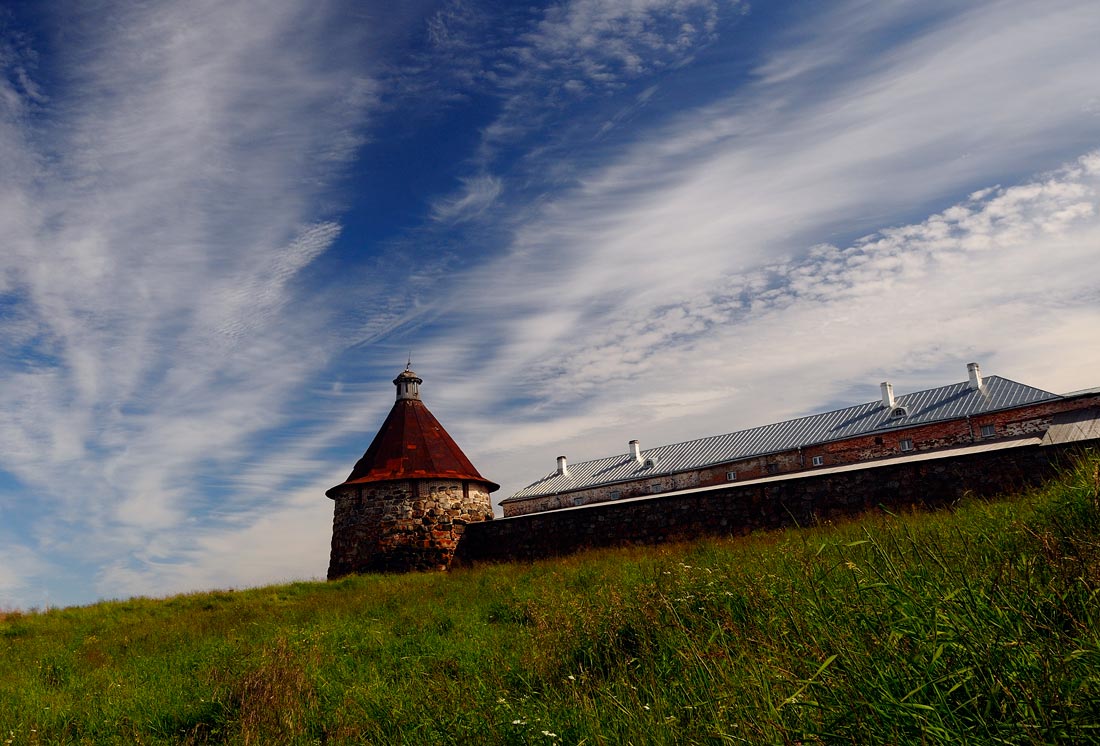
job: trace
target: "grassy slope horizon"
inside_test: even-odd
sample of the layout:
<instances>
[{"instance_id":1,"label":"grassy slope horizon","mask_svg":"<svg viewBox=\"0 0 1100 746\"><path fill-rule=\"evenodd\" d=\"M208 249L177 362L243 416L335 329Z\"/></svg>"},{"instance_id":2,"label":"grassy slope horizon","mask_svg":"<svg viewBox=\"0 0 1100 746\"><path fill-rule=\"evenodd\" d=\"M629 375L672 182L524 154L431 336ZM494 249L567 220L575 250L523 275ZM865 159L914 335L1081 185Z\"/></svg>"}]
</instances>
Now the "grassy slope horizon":
<instances>
[{"instance_id":1,"label":"grassy slope horizon","mask_svg":"<svg viewBox=\"0 0 1100 746\"><path fill-rule=\"evenodd\" d=\"M1100 458L1093 452L1045 488L992 501L967 500L939 513L874 514L852 522L647 548L595 551L556 560L483 566L439 575L359 576L343 580L113 602L42 612L0 614L0 744L69 743L671 743L1100 743Z\"/></svg>"}]
</instances>

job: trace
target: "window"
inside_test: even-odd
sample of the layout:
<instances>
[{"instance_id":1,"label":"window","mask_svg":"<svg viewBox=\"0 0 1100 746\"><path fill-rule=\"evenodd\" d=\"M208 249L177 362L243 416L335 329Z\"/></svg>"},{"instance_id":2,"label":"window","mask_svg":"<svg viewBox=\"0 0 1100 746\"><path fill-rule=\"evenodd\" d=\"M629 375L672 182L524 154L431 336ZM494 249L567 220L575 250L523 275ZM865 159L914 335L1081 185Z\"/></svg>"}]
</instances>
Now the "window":
<instances>
[{"instance_id":1,"label":"window","mask_svg":"<svg viewBox=\"0 0 1100 746\"><path fill-rule=\"evenodd\" d=\"M579 506L584 504L584 498L579 496L572 498L572 502L573 506Z\"/></svg>"},{"instance_id":2,"label":"window","mask_svg":"<svg viewBox=\"0 0 1100 746\"><path fill-rule=\"evenodd\" d=\"M890 417L895 419L900 418L905 418L908 414L908 409L904 406L898 406L893 409L890 415Z\"/></svg>"},{"instance_id":3,"label":"window","mask_svg":"<svg viewBox=\"0 0 1100 746\"><path fill-rule=\"evenodd\" d=\"M996 430L995 425L990 424L988 425L981 425L981 437L992 437L996 434Z\"/></svg>"},{"instance_id":4,"label":"window","mask_svg":"<svg viewBox=\"0 0 1100 746\"><path fill-rule=\"evenodd\" d=\"M766 466L766 470L768 474L777 474L779 470L778 463L768 463Z\"/></svg>"},{"instance_id":5,"label":"window","mask_svg":"<svg viewBox=\"0 0 1100 746\"><path fill-rule=\"evenodd\" d=\"M905 438L907 439L901 439L900 444L900 450L904 452L915 450L912 439Z\"/></svg>"},{"instance_id":6,"label":"window","mask_svg":"<svg viewBox=\"0 0 1100 746\"><path fill-rule=\"evenodd\" d=\"M813 466L822 466L824 462L823 456L817 455L819 456L813 456L811 462Z\"/></svg>"},{"instance_id":7,"label":"window","mask_svg":"<svg viewBox=\"0 0 1100 746\"><path fill-rule=\"evenodd\" d=\"M726 471L726 477L727 481L736 481L738 474L736 471Z\"/></svg>"},{"instance_id":8,"label":"window","mask_svg":"<svg viewBox=\"0 0 1100 746\"><path fill-rule=\"evenodd\" d=\"M615 500L620 499L621 495L621 491L611 491L609 497L611 500Z\"/></svg>"},{"instance_id":9,"label":"window","mask_svg":"<svg viewBox=\"0 0 1100 746\"><path fill-rule=\"evenodd\" d=\"M661 493L663 490L662 486L658 484L650 485L649 492L652 494Z\"/></svg>"}]
</instances>

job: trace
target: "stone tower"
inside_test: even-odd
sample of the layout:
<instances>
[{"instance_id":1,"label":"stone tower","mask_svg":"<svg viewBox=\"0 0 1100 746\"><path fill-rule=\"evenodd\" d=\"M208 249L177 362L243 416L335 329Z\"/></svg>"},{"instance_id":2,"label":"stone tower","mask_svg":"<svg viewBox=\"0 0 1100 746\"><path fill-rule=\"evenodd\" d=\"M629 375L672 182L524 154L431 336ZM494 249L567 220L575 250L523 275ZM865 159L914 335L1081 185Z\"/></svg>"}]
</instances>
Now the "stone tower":
<instances>
[{"instance_id":1,"label":"stone tower","mask_svg":"<svg viewBox=\"0 0 1100 746\"><path fill-rule=\"evenodd\" d=\"M500 486L482 477L447 432L420 400L419 387L423 381L407 368L393 382L398 389L395 404L362 458L357 462L348 478L325 493L336 502L328 579L361 572L398 572L447 569L467 523L493 519L489 494Z\"/></svg>"}]
</instances>

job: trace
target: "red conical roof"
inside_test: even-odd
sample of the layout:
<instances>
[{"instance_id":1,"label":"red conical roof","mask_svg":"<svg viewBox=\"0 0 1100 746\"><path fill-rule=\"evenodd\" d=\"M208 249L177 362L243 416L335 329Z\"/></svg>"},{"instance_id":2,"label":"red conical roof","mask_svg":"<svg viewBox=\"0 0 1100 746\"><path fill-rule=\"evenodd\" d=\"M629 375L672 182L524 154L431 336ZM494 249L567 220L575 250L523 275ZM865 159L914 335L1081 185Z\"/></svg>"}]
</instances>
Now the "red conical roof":
<instances>
[{"instance_id":1,"label":"red conical roof","mask_svg":"<svg viewBox=\"0 0 1100 746\"><path fill-rule=\"evenodd\" d=\"M421 401L417 398L398 398L374 439L347 479L325 493L330 497L335 497L335 491L346 485L409 479L450 479L476 481L486 485L490 492L499 489L498 485L482 477L444 428ZM409 380L403 372L398 381Z\"/></svg>"}]
</instances>

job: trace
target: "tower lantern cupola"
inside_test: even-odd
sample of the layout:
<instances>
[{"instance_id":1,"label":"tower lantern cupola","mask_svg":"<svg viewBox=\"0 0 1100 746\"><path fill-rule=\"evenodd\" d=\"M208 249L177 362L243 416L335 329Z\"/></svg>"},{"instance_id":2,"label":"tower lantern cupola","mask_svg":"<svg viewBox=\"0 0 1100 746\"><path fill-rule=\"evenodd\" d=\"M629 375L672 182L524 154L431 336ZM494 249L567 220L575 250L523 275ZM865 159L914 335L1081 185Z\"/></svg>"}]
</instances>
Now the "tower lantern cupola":
<instances>
[{"instance_id":1,"label":"tower lantern cupola","mask_svg":"<svg viewBox=\"0 0 1100 746\"><path fill-rule=\"evenodd\" d=\"M396 398L398 401L405 400L420 400L419 386L423 381L412 371L408 367L392 381L397 388Z\"/></svg>"}]
</instances>

